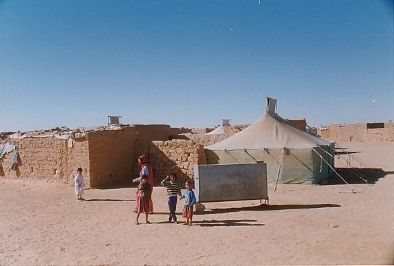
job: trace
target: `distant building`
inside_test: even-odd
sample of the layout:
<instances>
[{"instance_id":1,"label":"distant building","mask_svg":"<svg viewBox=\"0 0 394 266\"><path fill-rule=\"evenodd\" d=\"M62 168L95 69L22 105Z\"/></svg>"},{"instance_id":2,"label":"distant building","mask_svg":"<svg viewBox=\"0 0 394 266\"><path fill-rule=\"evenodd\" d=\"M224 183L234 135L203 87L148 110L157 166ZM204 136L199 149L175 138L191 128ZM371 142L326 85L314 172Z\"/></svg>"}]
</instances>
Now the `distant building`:
<instances>
[{"instance_id":1,"label":"distant building","mask_svg":"<svg viewBox=\"0 0 394 266\"><path fill-rule=\"evenodd\" d=\"M368 142L394 142L394 123L390 122L385 123L367 123L345 124L334 124L326 126L323 126L317 130L317 133L320 137L334 141L345 141Z\"/></svg>"},{"instance_id":2,"label":"distant building","mask_svg":"<svg viewBox=\"0 0 394 266\"><path fill-rule=\"evenodd\" d=\"M121 116L108 116L108 125L120 125L120 120Z\"/></svg>"}]
</instances>

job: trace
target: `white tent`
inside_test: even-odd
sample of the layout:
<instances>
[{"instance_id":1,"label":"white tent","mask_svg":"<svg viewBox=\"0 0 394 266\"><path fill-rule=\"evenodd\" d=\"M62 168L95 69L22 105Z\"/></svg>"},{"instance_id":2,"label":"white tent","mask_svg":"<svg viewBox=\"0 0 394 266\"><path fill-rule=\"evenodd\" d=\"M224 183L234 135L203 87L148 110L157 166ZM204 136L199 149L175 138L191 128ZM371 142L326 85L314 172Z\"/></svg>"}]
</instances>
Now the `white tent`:
<instances>
[{"instance_id":1,"label":"white tent","mask_svg":"<svg viewBox=\"0 0 394 266\"><path fill-rule=\"evenodd\" d=\"M223 134L225 133L225 129L223 125L221 125L212 131L206 134L209 135L219 134Z\"/></svg>"},{"instance_id":2,"label":"white tent","mask_svg":"<svg viewBox=\"0 0 394 266\"><path fill-rule=\"evenodd\" d=\"M230 119L222 119L222 124L218 127L212 131L208 133L207 134L207 135L211 135L220 134L228 133L229 130L231 130Z\"/></svg>"},{"instance_id":3,"label":"white tent","mask_svg":"<svg viewBox=\"0 0 394 266\"><path fill-rule=\"evenodd\" d=\"M289 124L282 118L274 112L272 107L254 123L242 131L220 142L206 147L208 158L208 163L218 163L222 164L233 163L255 163L261 161L267 162L267 174L269 180L277 180L283 183L319 183L330 175L334 164L334 148L333 144L316 137L294 127Z\"/></svg>"}]
</instances>

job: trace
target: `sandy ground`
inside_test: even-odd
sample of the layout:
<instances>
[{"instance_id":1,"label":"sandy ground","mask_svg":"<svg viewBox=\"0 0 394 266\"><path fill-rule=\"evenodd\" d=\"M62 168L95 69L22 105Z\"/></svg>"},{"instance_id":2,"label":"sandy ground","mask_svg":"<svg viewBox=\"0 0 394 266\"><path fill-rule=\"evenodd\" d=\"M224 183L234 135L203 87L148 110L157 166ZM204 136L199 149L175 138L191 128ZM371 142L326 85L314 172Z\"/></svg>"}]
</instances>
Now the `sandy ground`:
<instances>
[{"instance_id":1,"label":"sandy ground","mask_svg":"<svg viewBox=\"0 0 394 266\"><path fill-rule=\"evenodd\" d=\"M135 225L135 215L132 211L134 204L134 188L125 188L101 190L95 189L87 190L85 196L87 200L82 202L75 200L73 188L68 185L24 180L0 180L0 265L139 265L241 265L288 264L394 264L394 143L341 143L355 152L354 167L382 168L386 173L375 184L305 185L286 185L280 184L276 192L269 188L271 207L260 207L258 201L207 203L205 213L194 216L195 224L190 227L180 224L168 224L165 189L156 187L154 191L155 214L150 217L153 224ZM343 155L337 166L346 165ZM180 203L177 211L181 211Z\"/></svg>"}]
</instances>

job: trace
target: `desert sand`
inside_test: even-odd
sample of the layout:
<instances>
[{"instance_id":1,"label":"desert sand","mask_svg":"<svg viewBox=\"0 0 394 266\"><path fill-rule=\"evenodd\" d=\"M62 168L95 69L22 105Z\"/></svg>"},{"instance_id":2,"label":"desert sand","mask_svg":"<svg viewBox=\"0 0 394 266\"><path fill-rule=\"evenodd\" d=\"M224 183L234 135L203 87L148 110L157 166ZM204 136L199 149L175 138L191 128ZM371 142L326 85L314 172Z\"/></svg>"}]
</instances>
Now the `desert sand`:
<instances>
[{"instance_id":1,"label":"desert sand","mask_svg":"<svg viewBox=\"0 0 394 266\"><path fill-rule=\"evenodd\" d=\"M367 176L367 180L375 180L368 184L353 178L350 184L341 183L329 185L291 185L279 184L278 189L273 192L273 184L269 185L270 207L260 206L260 201L205 203L206 211L194 216L194 225L190 227L185 225L168 223L165 189L160 187L154 189L153 197L156 213L150 216L151 224L145 224L141 215L140 225L135 225L134 200L135 188L91 189L85 191L85 201L76 201L72 185L25 179L0 179L0 265L192 265L247 265L278 264L394 264L394 143L340 143L355 152L352 156L351 167L345 161L347 155L341 155L336 164L337 167L370 168L364 174L380 173L378 177ZM182 201L176 210L181 211Z\"/></svg>"}]
</instances>

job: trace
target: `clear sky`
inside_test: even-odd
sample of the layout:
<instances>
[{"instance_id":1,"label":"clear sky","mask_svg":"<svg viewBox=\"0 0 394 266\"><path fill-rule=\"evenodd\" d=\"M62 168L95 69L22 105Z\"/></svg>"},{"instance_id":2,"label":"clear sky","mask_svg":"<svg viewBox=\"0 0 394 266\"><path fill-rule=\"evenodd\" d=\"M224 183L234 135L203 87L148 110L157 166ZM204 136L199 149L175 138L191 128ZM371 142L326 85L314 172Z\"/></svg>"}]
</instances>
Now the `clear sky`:
<instances>
[{"instance_id":1,"label":"clear sky","mask_svg":"<svg viewBox=\"0 0 394 266\"><path fill-rule=\"evenodd\" d=\"M311 127L334 123L347 123L394 120L393 57L393 2L386 0L152 0L25 0L0 1L0 131L41 129L58 126L79 127L92 127L107 124L107 115L122 115L121 123L142 124L160 123L178 127L213 127L221 123L221 118L230 118L233 124L253 123L265 110L265 97L278 98L278 113L285 118L306 118Z\"/></svg>"}]
</instances>

